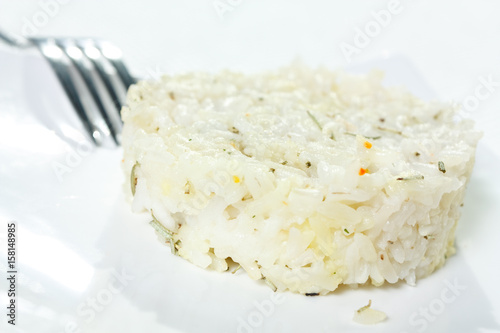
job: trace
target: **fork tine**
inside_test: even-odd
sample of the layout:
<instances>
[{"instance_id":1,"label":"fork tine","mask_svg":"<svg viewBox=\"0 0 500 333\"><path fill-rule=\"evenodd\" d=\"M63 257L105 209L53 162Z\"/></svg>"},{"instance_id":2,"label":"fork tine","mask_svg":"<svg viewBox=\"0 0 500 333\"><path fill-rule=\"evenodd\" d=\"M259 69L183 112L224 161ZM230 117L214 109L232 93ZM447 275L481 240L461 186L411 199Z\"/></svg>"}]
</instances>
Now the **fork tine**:
<instances>
[{"instance_id":1,"label":"fork tine","mask_svg":"<svg viewBox=\"0 0 500 333\"><path fill-rule=\"evenodd\" d=\"M112 44L106 41L92 39L48 38L27 38L14 35L4 31L0 27L0 39L10 45L20 48L37 47L54 71L90 138L96 145L100 146L113 140L116 145L120 144L122 125L120 114L122 105L126 104L126 96L129 86L136 83L136 79L130 74L122 60L121 50L117 48Z\"/></svg>"},{"instance_id":2,"label":"fork tine","mask_svg":"<svg viewBox=\"0 0 500 333\"><path fill-rule=\"evenodd\" d=\"M103 82L106 89L111 97L116 109L119 115L122 105L126 103L124 96L126 93L124 88L119 86L114 82L112 81L112 77L113 73L109 73L111 72L105 68L106 60L99 48L95 45L94 41L89 39L88 39L78 41L78 45L80 48L91 61L95 67L98 74Z\"/></svg>"},{"instance_id":3,"label":"fork tine","mask_svg":"<svg viewBox=\"0 0 500 333\"><path fill-rule=\"evenodd\" d=\"M55 39L39 38L32 38L31 41L35 44L54 70L62 86L65 91L89 135L92 141L98 146L108 145L110 134L110 129L103 120L103 117L98 113L96 105L86 84L73 63L67 58L63 49L57 45Z\"/></svg>"},{"instance_id":4,"label":"fork tine","mask_svg":"<svg viewBox=\"0 0 500 333\"><path fill-rule=\"evenodd\" d=\"M99 111L110 131L111 136L116 144L119 145L119 133L121 128L112 123L102 99L97 89L98 84L93 76L93 67L89 66L90 64L79 47L70 39L57 39L56 43L65 53L75 66L82 77Z\"/></svg>"},{"instance_id":5,"label":"fork tine","mask_svg":"<svg viewBox=\"0 0 500 333\"><path fill-rule=\"evenodd\" d=\"M96 44L108 61L113 65L121 79L126 89L128 89L131 85L136 83L137 81L130 73L125 65L122 60L122 54L121 50L109 42L105 41L98 41Z\"/></svg>"},{"instance_id":6,"label":"fork tine","mask_svg":"<svg viewBox=\"0 0 500 333\"><path fill-rule=\"evenodd\" d=\"M94 126L92 125L83 105L83 103L73 81L69 75L68 71L63 67L65 67L61 62L62 50L55 45L51 46L47 45L47 41L42 39L30 39L39 49L55 72L71 102L89 135L94 144L99 145L99 141L93 134L95 130Z\"/></svg>"}]
</instances>

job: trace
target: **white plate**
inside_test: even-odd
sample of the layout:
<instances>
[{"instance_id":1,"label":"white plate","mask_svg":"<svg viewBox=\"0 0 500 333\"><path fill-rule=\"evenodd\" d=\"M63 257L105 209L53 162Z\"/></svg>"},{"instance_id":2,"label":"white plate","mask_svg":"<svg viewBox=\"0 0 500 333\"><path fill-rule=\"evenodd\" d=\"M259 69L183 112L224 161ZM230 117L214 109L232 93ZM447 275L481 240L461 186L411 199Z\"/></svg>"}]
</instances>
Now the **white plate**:
<instances>
[{"instance_id":1,"label":"white plate","mask_svg":"<svg viewBox=\"0 0 500 333\"><path fill-rule=\"evenodd\" d=\"M289 293L273 294L265 284L252 281L241 271L233 275L205 271L170 253L170 249L158 242L146 215L133 215L123 195L123 176L120 167L121 149L89 149L78 133L79 123L46 63L34 55L20 56L4 50L0 52L3 75L0 85L0 206L1 228L0 265L2 269L0 298L3 310L8 302L5 279L7 222L15 221L17 225L17 326L8 325L6 315L2 314L2 331L23 332L334 332L344 331L405 332L465 332L498 330L500 286L496 281L500 273L499 252L500 212L498 202L500 195L499 158L481 141L477 154L477 163L469 187L462 218L457 229L457 253L439 270L413 287L401 283L380 287L343 288L325 297L307 297ZM422 98L429 98L433 94L405 58L395 57L353 67L352 71L364 71L373 66L387 70L387 84L403 84ZM384 311L389 317L385 322L367 328L352 321L355 310L367 303L370 298L373 308Z\"/></svg>"}]
</instances>

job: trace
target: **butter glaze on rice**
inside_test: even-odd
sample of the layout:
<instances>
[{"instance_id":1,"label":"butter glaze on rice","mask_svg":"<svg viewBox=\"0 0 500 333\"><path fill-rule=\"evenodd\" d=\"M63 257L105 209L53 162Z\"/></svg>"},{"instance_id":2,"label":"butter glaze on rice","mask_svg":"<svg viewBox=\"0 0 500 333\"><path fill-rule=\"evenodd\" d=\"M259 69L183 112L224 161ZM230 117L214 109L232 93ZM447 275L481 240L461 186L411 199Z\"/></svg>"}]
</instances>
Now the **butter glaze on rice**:
<instances>
[{"instance_id":1,"label":"butter glaze on rice","mask_svg":"<svg viewBox=\"0 0 500 333\"><path fill-rule=\"evenodd\" d=\"M326 294L342 284L362 284L368 282L378 286L403 280L411 284L440 267L454 251L454 234L469 177L473 168L475 148L480 137L470 121L453 120L456 110L452 105L419 100L401 88L387 88L381 85L382 74L375 71L366 76L354 76L321 68L312 70L300 64L270 72L248 75L226 71L217 74L195 73L163 78L159 81L142 81L130 88L122 115L124 122L123 139L124 157L123 168L135 191L132 203L133 211L151 211L156 221L173 234L172 238L161 236L162 241L172 242L174 252L200 267L223 271L238 263L252 279L264 278L279 291Z\"/></svg>"}]
</instances>

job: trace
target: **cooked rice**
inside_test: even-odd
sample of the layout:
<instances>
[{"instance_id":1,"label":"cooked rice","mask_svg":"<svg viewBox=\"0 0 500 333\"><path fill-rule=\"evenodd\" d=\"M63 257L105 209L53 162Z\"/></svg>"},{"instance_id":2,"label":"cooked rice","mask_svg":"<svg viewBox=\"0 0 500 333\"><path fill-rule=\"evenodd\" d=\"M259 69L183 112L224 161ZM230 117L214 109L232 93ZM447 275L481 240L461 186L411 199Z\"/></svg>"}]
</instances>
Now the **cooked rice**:
<instances>
[{"instance_id":1,"label":"cooked rice","mask_svg":"<svg viewBox=\"0 0 500 333\"><path fill-rule=\"evenodd\" d=\"M130 88L122 115L124 122L123 139L124 157L123 168L135 191L132 203L133 211L150 210L156 221L174 235L161 238L171 243L173 252L201 267L223 272L239 264L253 280L264 278L279 291L288 290L306 294L325 294L336 289L340 284L362 284L368 281L377 286L404 280L410 284L441 266L454 251L454 233L464 196L466 184L473 168L475 148L480 136L470 121L458 121L453 118L457 110L451 105L435 102L424 102L402 89L384 87L381 83L382 73L374 71L365 77L296 65L271 72L249 75L225 71L217 74L199 73L163 77L160 81L142 81Z\"/></svg>"}]
</instances>

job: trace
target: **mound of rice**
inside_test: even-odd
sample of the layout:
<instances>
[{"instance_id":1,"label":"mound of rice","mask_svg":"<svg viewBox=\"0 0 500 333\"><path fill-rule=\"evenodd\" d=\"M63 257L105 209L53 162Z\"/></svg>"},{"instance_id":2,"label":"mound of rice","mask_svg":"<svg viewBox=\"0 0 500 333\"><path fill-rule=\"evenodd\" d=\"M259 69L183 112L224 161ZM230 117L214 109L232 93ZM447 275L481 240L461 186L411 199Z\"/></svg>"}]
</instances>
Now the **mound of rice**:
<instances>
[{"instance_id":1,"label":"mound of rice","mask_svg":"<svg viewBox=\"0 0 500 333\"><path fill-rule=\"evenodd\" d=\"M271 72L249 75L225 71L217 74L196 73L164 78L153 82L142 81L130 88L127 104L122 113L124 123L123 138L124 157L123 166L133 193L132 207L135 212L149 210L153 217L152 223L163 242L170 243L173 252L203 268L225 271L240 265L252 279L265 279L273 288L307 294L325 294L336 289L340 284L362 284L368 282L378 286L403 280L411 284L440 267L454 251L454 233L468 180L473 169L475 148L480 137L470 121L454 119L456 108L446 104L422 101L402 89L381 86L382 73L374 71L365 77L296 65Z\"/></svg>"}]
</instances>

